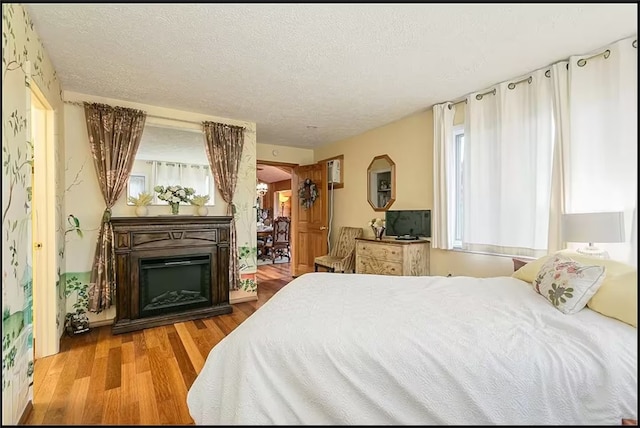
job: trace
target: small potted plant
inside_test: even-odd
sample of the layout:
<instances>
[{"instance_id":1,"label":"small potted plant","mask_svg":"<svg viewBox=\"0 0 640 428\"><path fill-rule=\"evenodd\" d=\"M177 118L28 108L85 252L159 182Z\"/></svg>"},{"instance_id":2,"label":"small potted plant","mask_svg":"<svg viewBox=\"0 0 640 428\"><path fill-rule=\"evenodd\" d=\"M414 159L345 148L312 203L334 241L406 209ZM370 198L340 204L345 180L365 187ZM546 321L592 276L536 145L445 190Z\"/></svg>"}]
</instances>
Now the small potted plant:
<instances>
[{"instance_id":1,"label":"small potted plant","mask_svg":"<svg viewBox=\"0 0 640 428\"><path fill-rule=\"evenodd\" d=\"M206 216L208 213L208 208L204 205L209 201L210 197L209 195L194 195L191 200L190 203L193 205L198 207L196 212L198 216Z\"/></svg>"},{"instance_id":2,"label":"small potted plant","mask_svg":"<svg viewBox=\"0 0 640 428\"><path fill-rule=\"evenodd\" d=\"M135 212L137 216L144 216L148 215L148 210L147 206L152 202L153 196L149 193L143 192L139 193L138 197L134 197L130 196L128 199L130 203L133 203L136 207Z\"/></svg>"},{"instance_id":3,"label":"small potted plant","mask_svg":"<svg viewBox=\"0 0 640 428\"><path fill-rule=\"evenodd\" d=\"M67 313L65 319L65 329L66 333L70 336L83 333L88 332L90 328L89 325L89 320L84 310L76 310L76 313Z\"/></svg>"}]
</instances>

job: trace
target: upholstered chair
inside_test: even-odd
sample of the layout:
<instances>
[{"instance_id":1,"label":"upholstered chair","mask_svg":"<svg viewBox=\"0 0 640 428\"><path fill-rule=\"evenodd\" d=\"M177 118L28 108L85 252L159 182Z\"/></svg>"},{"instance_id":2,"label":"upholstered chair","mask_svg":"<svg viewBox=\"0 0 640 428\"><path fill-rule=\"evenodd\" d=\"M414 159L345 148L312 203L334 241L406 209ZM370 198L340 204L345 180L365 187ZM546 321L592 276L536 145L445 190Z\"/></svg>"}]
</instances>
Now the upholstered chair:
<instances>
[{"instance_id":1,"label":"upholstered chair","mask_svg":"<svg viewBox=\"0 0 640 428\"><path fill-rule=\"evenodd\" d=\"M317 272L320 265L332 272L350 272L354 271L355 263L355 252L356 238L363 236L363 228L345 227L341 227L339 231L338 239L328 255L319 256L314 259L314 270Z\"/></svg>"}]
</instances>

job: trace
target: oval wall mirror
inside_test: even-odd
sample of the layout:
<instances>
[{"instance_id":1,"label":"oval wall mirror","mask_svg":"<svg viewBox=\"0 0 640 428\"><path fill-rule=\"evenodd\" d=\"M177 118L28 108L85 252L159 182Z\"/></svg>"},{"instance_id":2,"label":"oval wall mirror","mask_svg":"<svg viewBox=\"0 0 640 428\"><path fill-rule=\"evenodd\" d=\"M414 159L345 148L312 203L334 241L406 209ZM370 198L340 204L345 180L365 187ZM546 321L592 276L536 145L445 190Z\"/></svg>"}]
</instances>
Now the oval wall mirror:
<instances>
[{"instance_id":1,"label":"oval wall mirror","mask_svg":"<svg viewBox=\"0 0 640 428\"><path fill-rule=\"evenodd\" d=\"M375 211L386 211L395 202L395 164L387 154L374 157L367 170L368 196L368 201Z\"/></svg>"}]
</instances>

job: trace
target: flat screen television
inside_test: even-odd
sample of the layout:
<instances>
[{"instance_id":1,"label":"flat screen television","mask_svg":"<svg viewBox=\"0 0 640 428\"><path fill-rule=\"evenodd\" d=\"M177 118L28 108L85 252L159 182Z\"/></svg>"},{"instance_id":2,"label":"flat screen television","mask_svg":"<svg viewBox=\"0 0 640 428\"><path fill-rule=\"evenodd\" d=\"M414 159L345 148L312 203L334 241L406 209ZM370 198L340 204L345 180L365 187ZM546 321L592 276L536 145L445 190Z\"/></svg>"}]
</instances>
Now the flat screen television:
<instances>
[{"instance_id":1,"label":"flat screen television","mask_svg":"<svg viewBox=\"0 0 640 428\"><path fill-rule=\"evenodd\" d=\"M384 233L388 236L394 236L398 239L408 239L431 238L431 214L430 210L387 210L385 216L386 229Z\"/></svg>"}]
</instances>

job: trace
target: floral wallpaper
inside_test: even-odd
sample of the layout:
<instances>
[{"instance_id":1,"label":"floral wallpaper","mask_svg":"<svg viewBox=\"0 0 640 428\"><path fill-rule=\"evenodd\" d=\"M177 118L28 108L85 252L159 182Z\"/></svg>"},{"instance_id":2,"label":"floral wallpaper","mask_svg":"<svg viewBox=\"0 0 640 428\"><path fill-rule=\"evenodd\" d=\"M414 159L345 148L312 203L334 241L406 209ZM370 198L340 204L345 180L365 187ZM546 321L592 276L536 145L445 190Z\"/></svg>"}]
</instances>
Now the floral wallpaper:
<instances>
[{"instance_id":1,"label":"floral wallpaper","mask_svg":"<svg viewBox=\"0 0 640 428\"><path fill-rule=\"evenodd\" d=\"M31 197L32 193L31 178L33 163L33 146L31 140L30 98L29 94L31 82L35 82L55 110L62 112L61 88L52 65L25 9L18 4L2 3L2 184L3 188L2 205L2 303L3 307L2 350L2 378L3 424L16 424L33 394L33 302ZM56 222L61 226L64 200L64 183L62 173L57 170L56 191ZM58 280L56 284L58 300L58 333L62 332L65 303L64 289ZM63 275L64 257L64 241L61 228L56 235L58 248L57 269L58 276ZM56 127L58 131L54 143L62 139L63 116L58 113ZM56 144L56 161L64 158L63 144Z\"/></svg>"},{"instance_id":2,"label":"floral wallpaper","mask_svg":"<svg viewBox=\"0 0 640 428\"><path fill-rule=\"evenodd\" d=\"M257 208L256 197L256 135L255 128L245 130L245 137L243 155L240 165L234 202L236 206L236 213L235 217L238 234L238 248L239 266L241 277L240 283L237 290L231 290L230 297L231 301L238 299L245 299L257 295L257 282L255 274L257 270L257 245L256 212Z\"/></svg>"}]
</instances>

